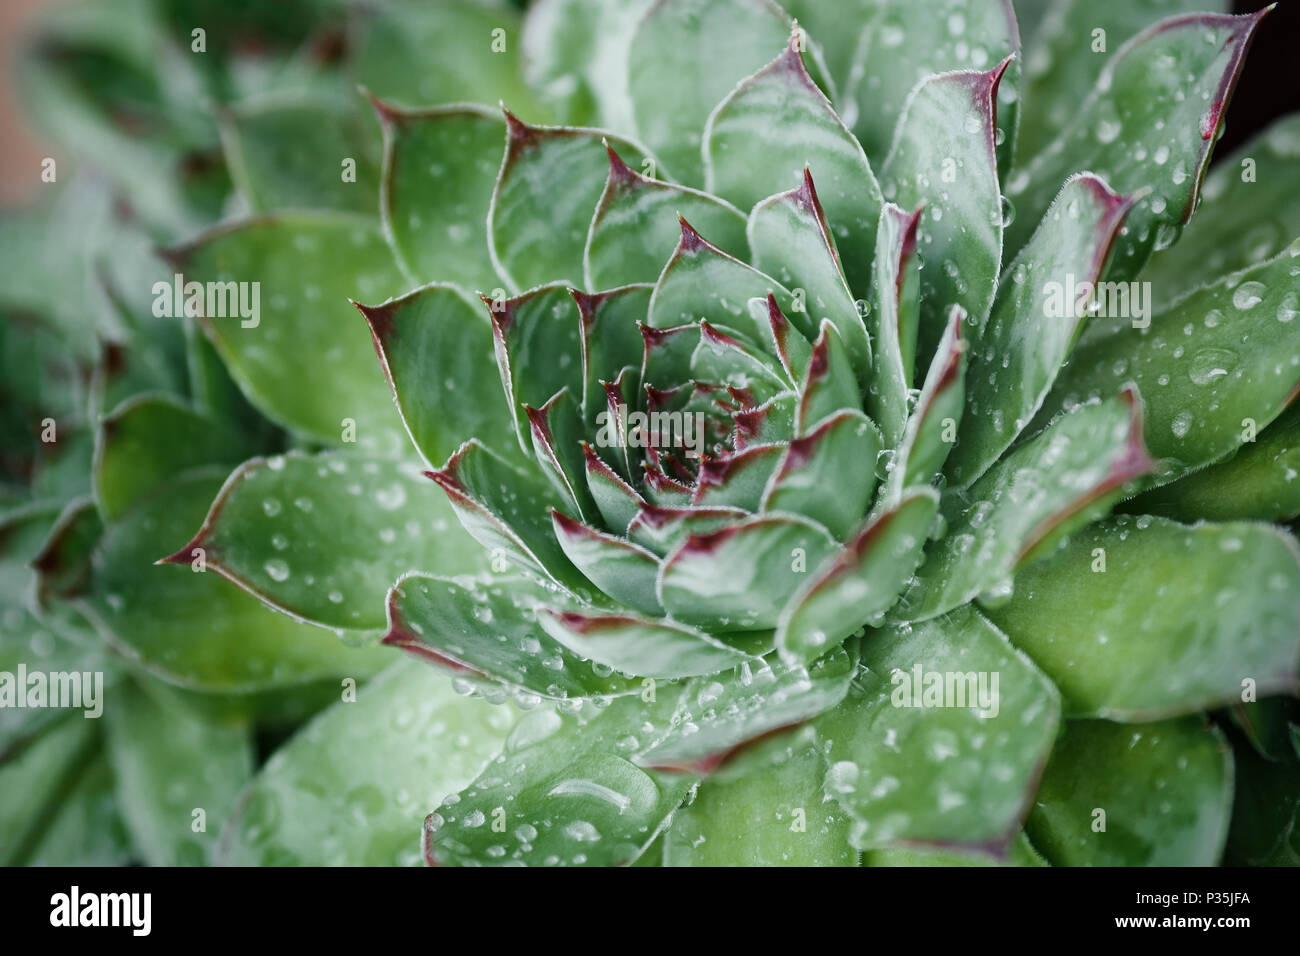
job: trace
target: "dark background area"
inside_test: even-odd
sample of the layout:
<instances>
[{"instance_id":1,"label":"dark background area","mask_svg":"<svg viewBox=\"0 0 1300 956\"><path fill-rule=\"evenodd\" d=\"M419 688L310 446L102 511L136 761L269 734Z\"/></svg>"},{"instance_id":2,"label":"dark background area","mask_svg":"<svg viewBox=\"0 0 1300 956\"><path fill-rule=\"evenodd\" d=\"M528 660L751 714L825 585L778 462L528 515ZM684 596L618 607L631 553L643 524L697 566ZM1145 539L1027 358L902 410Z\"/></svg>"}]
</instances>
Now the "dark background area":
<instances>
[{"instance_id":1,"label":"dark background area","mask_svg":"<svg viewBox=\"0 0 1300 956\"><path fill-rule=\"evenodd\" d=\"M1216 149L1216 158L1225 156L1256 132L1280 116L1300 110L1300 0L1279 0L1275 9L1268 15L1254 39L1228 113L1225 133ZM1258 0L1236 0L1232 12L1240 14L1253 12L1269 5Z\"/></svg>"}]
</instances>

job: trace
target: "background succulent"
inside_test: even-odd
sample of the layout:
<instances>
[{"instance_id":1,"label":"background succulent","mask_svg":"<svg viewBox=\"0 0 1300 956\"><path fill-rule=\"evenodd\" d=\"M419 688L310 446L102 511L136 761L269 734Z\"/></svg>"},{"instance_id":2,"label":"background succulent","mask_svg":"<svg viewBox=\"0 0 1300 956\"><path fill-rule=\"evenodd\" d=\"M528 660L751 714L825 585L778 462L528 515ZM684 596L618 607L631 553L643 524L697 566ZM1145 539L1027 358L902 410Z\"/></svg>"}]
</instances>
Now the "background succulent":
<instances>
[{"instance_id":1,"label":"background succulent","mask_svg":"<svg viewBox=\"0 0 1300 956\"><path fill-rule=\"evenodd\" d=\"M415 822L427 811L423 854L432 863L1147 863L1294 862L1296 852L1300 550L1284 524L1300 514L1295 399L1300 387L1300 209L1287 191L1300 161L1300 127L1285 119L1205 175L1258 15L1192 14L1182 2L1054 4L1024 56L1010 5L989 0L838 6L758 0L541 0L525 17L489 4L306 5L291 37L361 18L337 54L296 74L272 55L244 70L236 30L202 77L217 108L236 218L170 248L123 287L143 299L157 277L261 283L263 312L254 328L217 314L147 329L121 351L131 357L189 327L185 397L91 406L94 497L68 503L53 526L11 516L7 541L41 541L33 622L96 654L105 640L131 683L109 724L106 770L69 776L89 738L79 718L31 729L0 771L28 786L71 780L126 822L119 852L163 861L201 798L229 813L216 860L259 863L412 861ZM393 645L435 666L400 661L292 736L262 735L275 754L252 779L249 727L290 724L391 659ZM1150 312L1073 309L1075 283L1148 281ZM969 674L997 696L952 707L926 680ZM276 99L233 102L241 78L290 77ZM196 214L172 178L153 235ZM625 409L654 416L630 447L607 439ZM176 765L209 750L231 754L224 773ZM193 717L154 739L151 706ZM1066 56L1100 28L1107 57ZM683 440L681 415L701 416L703 449ZM166 568L145 567L199 529ZM181 794L150 782L171 776L198 784ZM149 306L117 296L124 323ZM208 381L227 404L200 404Z\"/></svg>"}]
</instances>

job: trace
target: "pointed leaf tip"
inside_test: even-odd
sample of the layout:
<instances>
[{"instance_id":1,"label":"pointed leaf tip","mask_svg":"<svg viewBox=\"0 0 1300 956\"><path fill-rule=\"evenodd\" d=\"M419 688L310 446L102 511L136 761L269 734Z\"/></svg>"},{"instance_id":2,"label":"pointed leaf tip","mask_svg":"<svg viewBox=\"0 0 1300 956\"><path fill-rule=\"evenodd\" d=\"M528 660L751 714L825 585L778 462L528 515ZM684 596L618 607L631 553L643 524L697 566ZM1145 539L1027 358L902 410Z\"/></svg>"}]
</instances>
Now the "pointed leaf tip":
<instances>
[{"instance_id":1,"label":"pointed leaf tip","mask_svg":"<svg viewBox=\"0 0 1300 956\"><path fill-rule=\"evenodd\" d=\"M678 248L679 253L693 254L711 247L710 244L697 232L683 216L679 214L678 217L681 228L681 237Z\"/></svg>"},{"instance_id":2,"label":"pointed leaf tip","mask_svg":"<svg viewBox=\"0 0 1300 956\"><path fill-rule=\"evenodd\" d=\"M609 182L616 186L626 186L638 182L642 177L625 163L608 140L603 140L608 155L610 167L609 172Z\"/></svg>"}]
</instances>

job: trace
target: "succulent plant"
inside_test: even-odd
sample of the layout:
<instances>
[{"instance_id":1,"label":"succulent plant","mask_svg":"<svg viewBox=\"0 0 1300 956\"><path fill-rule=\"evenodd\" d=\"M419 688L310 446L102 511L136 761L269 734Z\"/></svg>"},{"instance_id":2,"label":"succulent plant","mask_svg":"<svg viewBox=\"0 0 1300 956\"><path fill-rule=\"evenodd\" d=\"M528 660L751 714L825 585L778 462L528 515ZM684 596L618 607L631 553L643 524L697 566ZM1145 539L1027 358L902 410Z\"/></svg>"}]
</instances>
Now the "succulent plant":
<instances>
[{"instance_id":1,"label":"succulent plant","mask_svg":"<svg viewBox=\"0 0 1300 956\"><path fill-rule=\"evenodd\" d=\"M459 3L422 16L400 3L376 35L394 46L354 58L383 135L381 156L350 99L252 116L226 139L234 179L254 215L221 224L168 251L169 270L209 290L197 322L244 398L288 434L220 482L215 430L149 406L101 430L94 504L67 512L42 550L41 587L165 681L274 697L304 675L338 677L352 655L409 655L284 742L239 795L214 858L238 863L411 862L424 812L423 859L432 864L1132 865L1296 862L1300 801L1300 552L1293 533L1300 506L1300 207L1288 191L1300 164L1300 125L1287 118L1208 172L1243 57L1264 16L1193 12L1184 2L1055 4L1023 59L1011 5L993 0L773 4L767 0L540 0L516 31L505 9ZM502 69L420 84L420 36L462 36L501 57ZM257 599L277 611L195 618L184 606L216 583L229 601ZM259 316L212 308L211 290L258 284ZM301 135L321 163L276 161L276 142ZM344 638L330 659L302 635L316 625ZM334 182L340 156L356 159L357 179ZM1090 38L1106 57L1069 56ZM159 568L142 567L199 530ZM208 629L182 641L169 621Z\"/></svg>"}]
</instances>

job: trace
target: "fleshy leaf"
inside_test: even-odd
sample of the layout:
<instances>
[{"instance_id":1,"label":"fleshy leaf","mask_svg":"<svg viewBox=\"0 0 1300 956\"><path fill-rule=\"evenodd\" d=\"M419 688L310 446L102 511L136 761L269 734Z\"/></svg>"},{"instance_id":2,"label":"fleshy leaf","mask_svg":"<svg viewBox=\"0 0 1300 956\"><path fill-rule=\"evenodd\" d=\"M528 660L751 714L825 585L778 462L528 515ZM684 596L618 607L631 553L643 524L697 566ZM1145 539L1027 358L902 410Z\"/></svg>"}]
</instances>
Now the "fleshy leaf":
<instances>
[{"instance_id":1,"label":"fleshy leaf","mask_svg":"<svg viewBox=\"0 0 1300 956\"><path fill-rule=\"evenodd\" d=\"M852 363L842 338L830 320L823 322L799 383L799 402L797 412L797 434L806 436L817 424L833 414L846 409L859 410L862 403Z\"/></svg>"},{"instance_id":2,"label":"fleshy leaf","mask_svg":"<svg viewBox=\"0 0 1300 956\"><path fill-rule=\"evenodd\" d=\"M470 440L455 453L442 468L426 474L444 490L463 526L476 540L494 554L508 558L530 574L544 581L553 581L567 588L583 587L585 580L569 562L556 542L548 517L550 509L562 503L557 493L534 469L524 471L496 455L475 440Z\"/></svg>"},{"instance_id":3,"label":"fleshy leaf","mask_svg":"<svg viewBox=\"0 0 1300 956\"><path fill-rule=\"evenodd\" d=\"M743 79L761 68L787 43L791 27L785 14L771 0L660 0L640 22L633 38L627 68L636 124L647 144L661 156L682 183L698 186L703 184L702 135L711 111Z\"/></svg>"},{"instance_id":4,"label":"fleshy leaf","mask_svg":"<svg viewBox=\"0 0 1300 956\"><path fill-rule=\"evenodd\" d=\"M862 412L846 410L826 419L806 435L792 441L763 494L763 509L798 513L819 522L838 540L846 539L866 513L875 489L875 461L883 445L879 430Z\"/></svg>"},{"instance_id":5,"label":"fleshy leaf","mask_svg":"<svg viewBox=\"0 0 1300 956\"><path fill-rule=\"evenodd\" d=\"M841 267L841 263L809 169L805 167L799 188L769 197L754 207L749 219L748 234L756 266L779 280L796 293L795 314L786 317L809 340L823 320L829 320L841 335L854 363L859 382L866 383L871 379L872 352L866 329ZM869 272L868 260L862 266L863 272Z\"/></svg>"},{"instance_id":6,"label":"fleshy leaf","mask_svg":"<svg viewBox=\"0 0 1300 956\"><path fill-rule=\"evenodd\" d=\"M649 307L647 323L653 329L664 330L703 320L742 333L754 342L768 342L771 335L767 299L771 295L788 318L794 306L790 292L776 280L729 255L701 237L686 221L682 219L680 241L656 283Z\"/></svg>"},{"instance_id":7,"label":"fleshy leaf","mask_svg":"<svg viewBox=\"0 0 1300 956\"><path fill-rule=\"evenodd\" d=\"M640 696L618 698L606 707L583 707L573 715L542 708L525 715L507 738L505 748L468 787L446 801L425 821L425 857L431 865L483 864L614 865L633 862L652 844L695 782L687 774L663 774L639 768L627 759L643 739L665 724L678 695L666 686L645 703ZM503 832L489 819L500 816L499 807L504 811Z\"/></svg>"},{"instance_id":8,"label":"fleshy leaf","mask_svg":"<svg viewBox=\"0 0 1300 956\"><path fill-rule=\"evenodd\" d=\"M788 596L799 586L801 575L810 573L839 548L823 527L801 516L772 513L756 516L711 533L693 535L665 559L660 573L659 600L671 615L684 622L721 626L732 630L759 629L774 626Z\"/></svg>"},{"instance_id":9,"label":"fleshy leaf","mask_svg":"<svg viewBox=\"0 0 1300 956\"><path fill-rule=\"evenodd\" d=\"M913 585L902 598L898 616L911 620L930 618L986 593L990 599L1007 596L1012 571L1037 549L1046 547L1070 531L1106 513L1130 481L1150 471L1154 464L1142 443L1141 409L1137 397L1127 392L1121 397L1082 407L1056 421L1049 429L1010 453L969 489L948 494L941 505L948 533L930 547Z\"/></svg>"},{"instance_id":10,"label":"fleshy leaf","mask_svg":"<svg viewBox=\"0 0 1300 956\"><path fill-rule=\"evenodd\" d=\"M459 695L446 676L417 662L398 662L358 690L355 702L336 702L282 746L242 793L234 814L222 830L219 863L227 865L420 865L419 826L427 809L468 783L503 742L513 718L512 709Z\"/></svg>"},{"instance_id":11,"label":"fleshy leaf","mask_svg":"<svg viewBox=\"0 0 1300 956\"><path fill-rule=\"evenodd\" d=\"M948 460L947 474L957 485L969 485L1007 449L1039 409L1074 344L1094 290L1133 199L1115 194L1102 180L1085 173L1066 183L1031 240L1005 273L987 324L973 335L967 378L968 406L956 447Z\"/></svg>"},{"instance_id":12,"label":"fleshy leaf","mask_svg":"<svg viewBox=\"0 0 1300 956\"><path fill-rule=\"evenodd\" d=\"M800 736L779 755L768 758L759 771L733 777L714 777L702 783L694 799L674 814L672 825L664 834L664 866L857 866L858 854L847 842L848 822L837 803L826 800L823 791L824 759L805 737Z\"/></svg>"},{"instance_id":13,"label":"fleshy leaf","mask_svg":"<svg viewBox=\"0 0 1300 956\"><path fill-rule=\"evenodd\" d=\"M376 350L409 437L429 465L441 463L471 436L506 456L518 456L518 440L514 427L514 416L502 393L498 375L493 374L495 361L492 328L480 304L473 302L455 286L433 284L377 306L358 306L370 327Z\"/></svg>"},{"instance_id":14,"label":"fleshy leaf","mask_svg":"<svg viewBox=\"0 0 1300 956\"><path fill-rule=\"evenodd\" d=\"M1292 187L1300 176L1300 115L1292 114L1279 119L1232 154L1217 161L1205 179L1196 211L1196 224L1183 233L1176 244L1153 255L1140 277L1162 302L1171 302L1212 278L1247 269L1280 253L1300 235L1300 201Z\"/></svg>"},{"instance_id":15,"label":"fleshy leaf","mask_svg":"<svg viewBox=\"0 0 1300 956\"><path fill-rule=\"evenodd\" d=\"M561 121L570 124L598 121L598 125L621 133L635 129L626 67L635 28L654 0L539 0L528 6L522 40L524 76L546 102L558 109Z\"/></svg>"},{"instance_id":16,"label":"fleshy leaf","mask_svg":"<svg viewBox=\"0 0 1300 956\"><path fill-rule=\"evenodd\" d=\"M783 53L732 91L710 114L704 134L705 187L748 211L766 197L783 191L808 172L822 184L820 194L834 239L829 244L838 247L852 288L866 290L880 204L880 190L863 150L809 74L800 51L801 34L794 34Z\"/></svg>"},{"instance_id":17,"label":"fleshy leaf","mask_svg":"<svg viewBox=\"0 0 1300 956\"><path fill-rule=\"evenodd\" d=\"M1124 505L1124 510L1139 514L1150 514L1188 522L1200 519L1219 521L1245 520L1286 521L1300 516L1300 402L1293 401L1290 407L1261 433L1255 442L1248 442L1226 461L1208 466L1174 482L1138 496Z\"/></svg>"},{"instance_id":18,"label":"fleshy leaf","mask_svg":"<svg viewBox=\"0 0 1300 956\"><path fill-rule=\"evenodd\" d=\"M839 648L807 666L764 661L740 667L740 673L723 676L724 684L711 677L698 677L685 686L668 730L635 756L640 766L707 774L732 757L738 749L766 735L798 725L838 705L844 699L857 666L856 656Z\"/></svg>"},{"instance_id":19,"label":"fleshy leaf","mask_svg":"<svg viewBox=\"0 0 1300 956\"><path fill-rule=\"evenodd\" d=\"M872 4L871 14L862 18L864 25L843 99L852 100L856 116L852 129L870 158L879 163L887 154L909 95L916 85L931 75L961 70L987 70L1021 48L1010 0L941 0L924 4ZM1018 65L1014 61L1009 75L1003 79L997 109L1002 142L999 149L999 166L1004 172L1008 168L1015 137L1017 110Z\"/></svg>"},{"instance_id":20,"label":"fleshy leaf","mask_svg":"<svg viewBox=\"0 0 1300 956\"><path fill-rule=\"evenodd\" d=\"M422 476L418 468L385 460L365 460L337 453L309 456L293 453L268 459L254 459L236 470L221 489L193 540L167 561L188 566L201 548L207 566L278 610L323 627L370 630L384 627L384 599L394 580L410 569L445 574L472 574L487 570L488 554L460 527L444 493Z\"/></svg>"},{"instance_id":21,"label":"fleshy leaf","mask_svg":"<svg viewBox=\"0 0 1300 956\"><path fill-rule=\"evenodd\" d=\"M552 699L582 698L626 692L627 682L605 675L552 639L538 624L539 608L556 600L529 582L517 577L456 578L411 574L401 578L388 595L389 632L384 642L473 683L497 683L516 694L521 703L541 697Z\"/></svg>"},{"instance_id":22,"label":"fleshy leaf","mask_svg":"<svg viewBox=\"0 0 1300 956\"><path fill-rule=\"evenodd\" d=\"M1218 863L1227 833L1232 802L1233 757L1221 732L1207 727L1199 717L1133 726L1100 721L1069 721L1043 776L1026 829L1036 848L1054 865L1145 866L1211 866ZM1105 830L1099 829L1098 809L1105 812Z\"/></svg>"},{"instance_id":23,"label":"fleshy leaf","mask_svg":"<svg viewBox=\"0 0 1300 956\"><path fill-rule=\"evenodd\" d=\"M1232 804L1232 819L1223 861L1227 866L1295 866L1300 863L1300 767L1293 761L1279 765L1262 759L1246 748L1237 746L1234 753L1233 768L1235 792Z\"/></svg>"},{"instance_id":24,"label":"fleshy leaf","mask_svg":"<svg viewBox=\"0 0 1300 956\"><path fill-rule=\"evenodd\" d=\"M919 321L919 264L915 257L917 229L922 210L909 215L890 202L882 208L877 235L877 255L872 265L871 298L874 304L867 320L874 346L872 374L866 383L866 407L881 427L889 448L897 448L902 438L908 414L908 396L912 386Z\"/></svg>"},{"instance_id":25,"label":"fleshy leaf","mask_svg":"<svg viewBox=\"0 0 1300 956\"><path fill-rule=\"evenodd\" d=\"M721 462L707 460L701 464L692 504L702 507L731 507L749 511L759 510L767 484L784 457L785 449L782 445L753 445Z\"/></svg>"},{"instance_id":26,"label":"fleshy leaf","mask_svg":"<svg viewBox=\"0 0 1300 956\"><path fill-rule=\"evenodd\" d=\"M586 477L588 488L607 527L620 533L625 532L640 510L647 504L644 498L595 453L589 444L582 443L586 465Z\"/></svg>"},{"instance_id":27,"label":"fleshy leaf","mask_svg":"<svg viewBox=\"0 0 1300 956\"><path fill-rule=\"evenodd\" d=\"M594 129L530 126L507 111L507 145L492 197L487 224L492 261L499 275L513 291L561 280L575 287L584 278L583 260L589 227L606 182L609 160L604 143L613 147L633 165L639 167L648 155L643 148L611 134Z\"/></svg>"},{"instance_id":28,"label":"fleshy leaf","mask_svg":"<svg viewBox=\"0 0 1300 956\"><path fill-rule=\"evenodd\" d=\"M568 558L597 587L607 595L635 610L650 614L663 613L654 589L660 561L652 552L622 538L595 530L554 510L551 515L556 537Z\"/></svg>"},{"instance_id":29,"label":"fleshy leaf","mask_svg":"<svg viewBox=\"0 0 1300 956\"><path fill-rule=\"evenodd\" d=\"M39 840L41 830L57 808L61 789L74 779L79 769L95 752L97 732L92 722L77 715L69 715L52 726L16 755L0 765L0 864L7 866L22 865L32 843Z\"/></svg>"},{"instance_id":30,"label":"fleshy leaf","mask_svg":"<svg viewBox=\"0 0 1300 956\"><path fill-rule=\"evenodd\" d=\"M1079 347L1044 405L1035 424L1039 425L1057 410L1113 390L1117 382L1135 380L1148 403L1147 441L1153 454L1162 460L1157 477L1163 483L1228 454L1279 415L1300 389L1300 335L1292 324L1300 318L1300 287L1290 273L1300 269L1300 247L1196 291L1149 320L1149 327L1119 332Z\"/></svg>"},{"instance_id":31,"label":"fleshy leaf","mask_svg":"<svg viewBox=\"0 0 1300 956\"><path fill-rule=\"evenodd\" d=\"M499 114L486 108L459 106L406 110L378 100L374 104L384 128L384 152L380 204L385 230L411 285L434 280L457 283L464 288L490 290L500 281L490 261L486 222L505 137L505 125Z\"/></svg>"},{"instance_id":32,"label":"fleshy leaf","mask_svg":"<svg viewBox=\"0 0 1300 956\"><path fill-rule=\"evenodd\" d=\"M982 326L994 299L1001 261L1003 215L996 154L996 99L999 85L1009 65L1009 58L988 72L963 71L931 77L922 82L910 96L881 175L881 186L887 200L905 209L921 209L915 240L926 264L920 270L920 312L916 350L922 361L928 361L945 330L952 305L964 307L974 327ZM936 171L936 157L942 157Z\"/></svg>"},{"instance_id":33,"label":"fleshy leaf","mask_svg":"<svg viewBox=\"0 0 1300 956\"><path fill-rule=\"evenodd\" d=\"M106 521L118 517L162 481L189 468L215 464L235 465L252 451L243 440L224 425L192 410L177 400L161 396L139 396L120 405L102 421L97 438L94 479L96 501Z\"/></svg>"},{"instance_id":34,"label":"fleshy leaf","mask_svg":"<svg viewBox=\"0 0 1300 956\"><path fill-rule=\"evenodd\" d=\"M509 407L514 414L520 447L532 457L531 431L523 405L540 407L565 387L574 396L582 394L581 327L577 308L567 286L551 283L512 299L498 300L484 296L483 301L491 320L495 355L501 382Z\"/></svg>"},{"instance_id":35,"label":"fleshy leaf","mask_svg":"<svg viewBox=\"0 0 1300 956\"><path fill-rule=\"evenodd\" d=\"M1037 211L1045 208L1063 180L1079 169L1089 169L1126 194L1149 189L1130 214L1126 233L1117 237L1115 257L1108 274L1115 282L1133 279L1157 245L1169 245L1178 228L1190 219L1206 168L1247 49L1264 11L1238 17L1208 14L1169 18L1132 39L1108 61L1089 97L1074 109L1068 130L1008 183L1008 194L1021 212L1006 234L1008 249L1019 250L1029 237Z\"/></svg>"},{"instance_id":36,"label":"fleshy leaf","mask_svg":"<svg viewBox=\"0 0 1300 956\"><path fill-rule=\"evenodd\" d=\"M1238 524L1185 526L1147 516L1121 516L1077 532L1061 551L1016 573L1016 594L1006 605L990 610L990 616L1058 684L1069 716L1145 722L1238 702L1248 680L1262 694L1297 691L1300 662L1300 550L1288 534L1264 525Z\"/></svg>"},{"instance_id":37,"label":"fleshy leaf","mask_svg":"<svg viewBox=\"0 0 1300 956\"><path fill-rule=\"evenodd\" d=\"M376 124L359 97L337 97L312 94L271 94L258 96L218 111L225 157L232 176L253 212L263 212L281 209L338 209L374 216L379 193L381 158L377 147ZM345 162L352 161L351 176L345 179Z\"/></svg>"},{"instance_id":38,"label":"fleshy leaf","mask_svg":"<svg viewBox=\"0 0 1300 956\"><path fill-rule=\"evenodd\" d=\"M746 516L746 512L732 507L669 507L650 505L642 507L630 523L627 530L629 538L657 553L665 555L679 547L691 535L707 534L727 527Z\"/></svg>"},{"instance_id":39,"label":"fleshy leaf","mask_svg":"<svg viewBox=\"0 0 1300 956\"><path fill-rule=\"evenodd\" d=\"M966 344L961 331L967 316L960 307L954 305L947 330L939 342L920 394L890 468L888 483L888 497L892 499L902 489L917 485L929 485L940 472L953 444L962 415L965 397Z\"/></svg>"},{"instance_id":40,"label":"fleshy leaf","mask_svg":"<svg viewBox=\"0 0 1300 956\"><path fill-rule=\"evenodd\" d=\"M390 455L406 446L385 382L366 344L367 329L348 305L348 300L377 301L404 283L376 223L341 213L288 213L212 229L193 243L170 253L173 261L188 282L217 283L205 297L226 315L205 315L200 321L244 393L269 417L326 443L341 444L350 421L358 447ZM158 284L167 300L173 297L172 282Z\"/></svg>"},{"instance_id":41,"label":"fleshy leaf","mask_svg":"<svg viewBox=\"0 0 1300 956\"><path fill-rule=\"evenodd\" d=\"M742 258L748 258L748 246L745 236L745 216L734 206L707 193L653 179L630 169L610 146L610 173L592 219L584 253L584 275L588 288L605 289L634 283L655 282L680 238L679 217L691 221L719 246Z\"/></svg>"},{"instance_id":42,"label":"fleshy leaf","mask_svg":"<svg viewBox=\"0 0 1300 956\"><path fill-rule=\"evenodd\" d=\"M581 320L583 381L582 402L583 420L595 427L597 414L607 407L606 396L599 382L615 379L624 367L640 368L646 346L641 331L647 315L652 286L643 284L625 286L594 294L573 291Z\"/></svg>"},{"instance_id":43,"label":"fleshy leaf","mask_svg":"<svg viewBox=\"0 0 1300 956\"><path fill-rule=\"evenodd\" d=\"M904 494L896 507L868 520L842 552L817 568L814 576L789 600L778 623L776 644L784 659L809 662L844 640L869 620L879 619L894 603L921 560L923 548L938 509L938 494L930 489L912 489Z\"/></svg>"},{"instance_id":44,"label":"fleshy leaf","mask_svg":"<svg viewBox=\"0 0 1300 956\"><path fill-rule=\"evenodd\" d=\"M109 526L92 556L92 576L88 594L74 602L111 646L150 673L185 687L209 691L242 692L295 685L326 677L345 676L361 679L374 673L391 658L388 651L347 647L333 634L270 611L260 601L212 571L173 567L150 567L167 543L185 539L202 521L226 474L205 469L191 472L163 485Z\"/></svg>"},{"instance_id":45,"label":"fleshy leaf","mask_svg":"<svg viewBox=\"0 0 1300 956\"><path fill-rule=\"evenodd\" d=\"M192 832L192 808L201 807L214 824L230 815L237 794L253 773L253 743L248 725L220 725L172 702L166 707L137 686L115 696L114 705L106 713L108 755L114 771L118 802L135 849L149 866L195 866L210 863L217 843L216 829Z\"/></svg>"},{"instance_id":46,"label":"fleshy leaf","mask_svg":"<svg viewBox=\"0 0 1300 956\"><path fill-rule=\"evenodd\" d=\"M1018 3L1016 12L1027 52L1023 96L1030 109L1021 113L1017 149L1022 165L1042 152L1077 120L1079 105L1090 93L1103 68L1128 40L1161 18L1183 13L1223 12L1233 5L1220 0L1068 0L1052 4L1035 3ZM1026 7L1043 14L1041 28L1031 33L1024 25Z\"/></svg>"},{"instance_id":47,"label":"fleshy leaf","mask_svg":"<svg viewBox=\"0 0 1300 956\"><path fill-rule=\"evenodd\" d=\"M994 627L968 606L943 619L871 633L862 641L862 667L846 702L815 722L829 765L825 786L854 821L849 841L861 850L903 843L1003 850L1013 840L1030 805L1035 784L1056 735L1060 706L1054 686Z\"/></svg>"},{"instance_id":48,"label":"fleshy leaf","mask_svg":"<svg viewBox=\"0 0 1300 956\"><path fill-rule=\"evenodd\" d=\"M434 5L417 0L400 0L377 9L361 22L355 55L356 80L382 98L410 106L463 102L495 103L501 100L521 111L534 108L533 94L521 75L518 54L522 45L519 13L507 6L486 5L470 0L442 0Z\"/></svg>"},{"instance_id":49,"label":"fleshy leaf","mask_svg":"<svg viewBox=\"0 0 1300 956\"><path fill-rule=\"evenodd\" d=\"M548 634L575 654L624 673L655 679L674 679L712 673L752 661L754 655L726 644L695 628L666 619L632 614L596 614L550 611L539 614L539 622Z\"/></svg>"}]
</instances>

